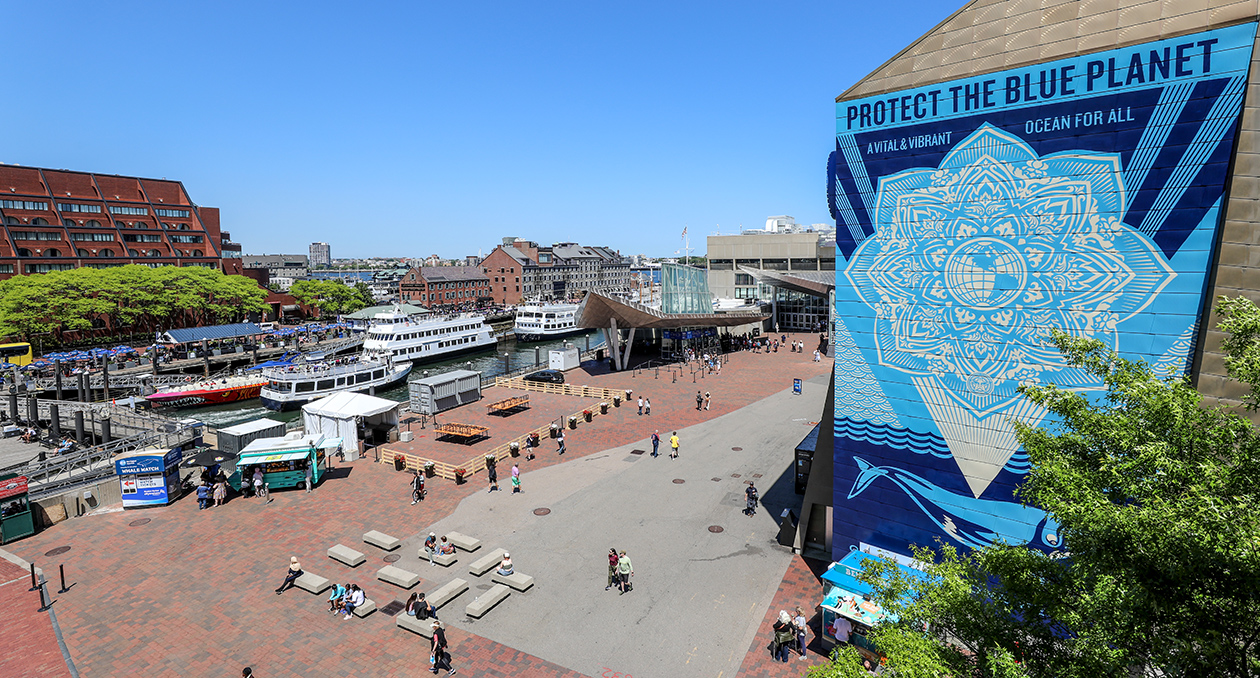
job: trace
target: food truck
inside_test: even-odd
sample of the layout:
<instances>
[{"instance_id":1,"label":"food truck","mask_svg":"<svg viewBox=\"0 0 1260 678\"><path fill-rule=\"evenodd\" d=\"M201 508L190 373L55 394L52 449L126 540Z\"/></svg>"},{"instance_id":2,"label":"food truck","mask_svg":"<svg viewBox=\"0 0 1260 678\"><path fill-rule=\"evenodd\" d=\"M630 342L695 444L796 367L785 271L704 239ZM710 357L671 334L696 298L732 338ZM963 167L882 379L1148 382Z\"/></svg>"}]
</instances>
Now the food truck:
<instances>
[{"instance_id":1,"label":"food truck","mask_svg":"<svg viewBox=\"0 0 1260 678\"><path fill-rule=\"evenodd\" d=\"M12 474L0 475L0 544L6 544L19 538L35 534L35 526L28 496L28 477Z\"/></svg>"},{"instance_id":2,"label":"food truck","mask_svg":"<svg viewBox=\"0 0 1260 678\"><path fill-rule=\"evenodd\" d=\"M837 641L837 619L844 619L852 630L847 641L865 658L875 662L880 660L880 651L866 638L869 631L883 621L896 621L897 617L884 609L871 598L874 588L856 578L871 561L878 560L880 556L854 549L838 562L833 562L822 576L825 594L821 605L823 633L820 638L828 654ZM909 559L898 558L897 567L908 576L921 579L927 576L921 570L908 566Z\"/></svg>"},{"instance_id":3,"label":"food truck","mask_svg":"<svg viewBox=\"0 0 1260 678\"><path fill-rule=\"evenodd\" d=\"M263 438L252 441L242 450L236 464L236 470L228 480L232 488L239 491L243 482L251 482L255 469L261 467L264 474L263 479L269 489L278 489L303 486L307 467L312 468L312 486L317 485L327 467L327 455L336 453L341 448L342 438L329 438L319 433L307 435L292 433L280 438Z\"/></svg>"},{"instance_id":4,"label":"food truck","mask_svg":"<svg viewBox=\"0 0 1260 678\"><path fill-rule=\"evenodd\" d=\"M181 496L181 484L178 466L183 458L182 447L168 449L153 448L125 453L114 458L115 469L120 483L122 504L124 509L167 505Z\"/></svg>"}]
</instances>

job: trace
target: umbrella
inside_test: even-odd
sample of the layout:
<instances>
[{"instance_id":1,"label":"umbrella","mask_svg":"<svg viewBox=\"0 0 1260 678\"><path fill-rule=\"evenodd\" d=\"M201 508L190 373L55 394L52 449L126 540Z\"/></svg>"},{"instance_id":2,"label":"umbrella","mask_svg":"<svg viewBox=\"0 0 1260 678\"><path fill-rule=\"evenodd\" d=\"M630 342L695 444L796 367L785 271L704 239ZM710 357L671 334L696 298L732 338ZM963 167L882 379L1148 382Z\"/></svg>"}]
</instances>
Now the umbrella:
<instances>
[{"instance_id":1,"label":"umbrella","mask_svg":"<svg viewBox=\"0 0 1260 678\"><path fill-rule=\"evenodd\" d=\"M187 468L199 466L204 466L208 467L217 464L224 464L234 462L240 457L235 454L225 452L214 448L200 448L196 453L186 458L181 462L181 466Z\"/></svg>"}]
</instances>

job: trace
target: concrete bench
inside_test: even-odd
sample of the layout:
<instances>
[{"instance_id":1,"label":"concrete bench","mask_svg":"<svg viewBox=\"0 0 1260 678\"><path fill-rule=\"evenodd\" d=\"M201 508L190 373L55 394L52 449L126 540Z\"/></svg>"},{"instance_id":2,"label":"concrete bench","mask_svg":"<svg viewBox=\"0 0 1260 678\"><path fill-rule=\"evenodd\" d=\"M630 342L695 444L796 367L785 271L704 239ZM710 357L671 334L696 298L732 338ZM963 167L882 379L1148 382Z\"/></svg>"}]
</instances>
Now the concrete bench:
<instances>
[{"instance_id":1,"label":"concrete bench","mask_svg":"<svg viewBox=\"0 0 1260 678\"><path fill-rule=\"evenodd\" d=\"M490 589L472 601L466 608L466 614L471 617L477 618L481 617L498 603L507 598L510 593L510 589L506 586L502 584L496 584Z\"/></svg>"},{"instance_id":2,"label":"concrete bench","mask_svg":"<svg viewBox=\"0 0 1260 678\"><path fill-rule=\"evenodd\" d=\"M393 550L401 546L401 540L378 531L374 530L368 532L363 535L364 542L378 547L387 551Z\"/></svg>"},{"instance_id":3,"label":"concrete bench","mask_svg":"<svg viewBox=\"0 0 1260 678\"><path fill-rule=\"evenodd\" d=\"M483 557L473 562L470 566L469 572L476 576L480 576L491 570L496 568L500 563L506 551L502 548L498 548L493 550Z\"/></svg>"},{"instance_id":4,"label":"concrete bench","mask_svg":"<svg viewBox=\"0 0 1260 678\"><path fill-rule=\"evenodd\" d=\"M506 585L518 591L525 591L534 585L534 577L517 572L510 575L504 575L500 574L496 571L491 578L493 582Z\"/></svg>"},{"instance_id":5,"label":"concrete bench","mask_svg":"<svg viewBox=\"0 0 1260 678\"><path fill-rule=\"evenodd\" d=\"M483 543L479 540L456 532L450 532L445 534L450 542L459 549L470 552L475 551L481 547Z\"/></svg>"},{"instance_id":6,"label":"concrete bench","mask_svg":"<svg viewBox=\"0 0 1260 678\"><path fill-rule=\"evenodd\" d=\"M469 588L468 582L462 579L456 578L431 593L426 594L426 601L436 609L441 607L461 594Z\"/></svg>"},{"instance_id":7,"label":"concrete bench","mask_svg":"<svg viewBox=\"0 0 1260 678\"><path fill-rule=\"evenodd\" d=\"M420 635L431 640L433 633L432 625L433 619L431 618L422 620L407 614L403 611L396 615L396 626Z\"/></svg>"},{"instance_id":8,"label":"concrete bench","mask_svg":"<svg viewBox=\"0 0 1260 678\"><path fill-rule=\"evenodd\" d=\"M339 544L329 548L327 552L328 557L343 563L351 567L355 567L365 562L366 558L364 554L343 545Z\"/></svg>"},{"instance_id":9,"label":"concrete bench","mask_svg":"<svg viewBox=\"0 0 1260 678\"><path fill-rule=\"evenodd\" d=\"M386 565L379 570L377 574L377 579L408 589L416 585L421 579L420 575L412 572L407 571L392 565Z\"/></svg>"},{"instance_id":10,"label":"concrete bench","mask_svg":"<svg viewBox=\"0 0 1260 678\"><path fill-rule=\"evenodd\" d=\"M295 586L314 594L319 594L328 589L331 585L329 579L307 572L305 572L294 581Z\"/></svg>"},{"instance_id":11,"label":"concrete bench","mask_svg":"<svg viewBox=\"0 0 1260 678\"><path fill-rule=\"evenodd\" d=\"M353 609L353 614L357 617L363 618L376 611L376 605L374 601L366 598L364 604Z\"/></svg>"},{"instance_id":12,"label":"concrete bench","mask_svg":"<svg viewBox=\"0 0 1260 678\"><path fill-rule=\"evenodd\" d=\"M435 553L433 556L433 562L444 567L449 567L457 562L457 553L445 554L439 554ZM429 555L422 547L419 551L419 557L423 560L427 560Z\"/></svg>"}]
</instances>

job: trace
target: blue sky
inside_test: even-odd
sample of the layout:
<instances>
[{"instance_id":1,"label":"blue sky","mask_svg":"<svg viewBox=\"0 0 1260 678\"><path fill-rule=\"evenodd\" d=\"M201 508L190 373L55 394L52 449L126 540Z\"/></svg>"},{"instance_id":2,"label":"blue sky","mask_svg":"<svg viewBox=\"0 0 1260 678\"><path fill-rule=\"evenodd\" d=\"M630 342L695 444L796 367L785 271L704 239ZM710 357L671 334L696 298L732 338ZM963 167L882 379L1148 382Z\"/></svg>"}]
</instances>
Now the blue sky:
<instances>
[{"instance_id":1,"label":"blue sky","mask_svg":"<svg viewBox=\"0 0 1260 678\"><path fill-rule=\"evenodd\" d=\"M688 225L694 251L704 253L704 235L763 225L767 215L790 214L805 223L826 222L825 161L834 144L834 97L960 6L962 1L909 0L903 2L757 3L187 3L6 3L6 100L0 162L182 180L196 203L222 208L223 226L251 253L304 253L311 240L331 242L334 256L460 256L490 251L503 236L609 245L624 252L666 257L681 247L680 232Z\"/></svg>"}]
</instances>

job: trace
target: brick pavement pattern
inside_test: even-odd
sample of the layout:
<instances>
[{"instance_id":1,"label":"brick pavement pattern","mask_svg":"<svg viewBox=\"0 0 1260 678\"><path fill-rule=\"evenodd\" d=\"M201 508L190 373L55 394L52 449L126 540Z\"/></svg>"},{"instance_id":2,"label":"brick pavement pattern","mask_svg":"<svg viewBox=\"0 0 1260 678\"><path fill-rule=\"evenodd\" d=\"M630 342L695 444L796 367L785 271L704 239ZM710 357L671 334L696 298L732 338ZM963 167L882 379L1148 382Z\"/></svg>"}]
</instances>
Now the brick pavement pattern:
<instances>
[{"instance_id":1,"label":"brick pavement pattern","mask_svg":"<svg viewBox=\"0 0 1260 678\"><path fill-rule=\"evenodd\" d=\"M306 676L413 675L428 668L428 640L395 628L393 619L379 611L364 619L344 620L327 612L326 598L295 589L276 595L291 556L296 556L306 570L336 582L357 582L380 607L406 594L373 578L385 554L367 547L368 561L354 570L325 556L327 548L337 543L358 544L363 533L373 529L404 538L424 532L429 524L450 514L463 498L484 488L484 479L474 478L464 485L432 479L426 501L411 507L408 474L394 472L393 467L364 460L335 467L313 492L276 491L271 504L233 497L222 507L201 511L192 496L165 507L103 514L69 520L5 548L50 571L63 562L73 590L58 598L59 621L72 657L83 676L141 675L152 678L198 675L236 675L248 664L261 676ZM626 405L566 433L567 454L559 459L546 439L536 460L519 461L527 490L528 471L642 440L657 428L662 434L726 414L790 386L792 377L805 379L829 373L831 362L813 363L811 354L770 354L736 353L718 376L673 381L662 371L609 373L591 368L585 378L574 372L570 382L613 388L630 388L652 399L653 415L640 417ZM581 675L482 638L452 628L449 636L456 666L463 675ZM451 578L444 569L440 575L428 571L416 590L431 590ZM695 389L713 392L711 411L695 411ZM65 544L73 550L54 559L42 553ZM1 675L62 675L33 673L24 661L22 672ZM442 610L443 617L461 613L461 605ZM129 523L143 516L152 522L133 527ZM811 346L812 335L796 335ZM445 419L459 422L457 409ZM486 401L469 406L483 412Z\"/></svg>"},{"instance_id":2,"label":"brick pavement pattern","mask_svg":"<svg viewBox=\"0 0 1260 678\"><path fill-rule=\"evenodd\" d=\"M797 554L788 569L760 626L752 644L737 675L746 678L784 678L801 676L813 666L827 663L828 657L819 639L821 615L817 607L822 598L822 581L820 577L826 570L828 563L806 559ZM777 619L779 610L783 610L794 616L794 608L801 606L809 620L810 633L807 638L806 658L803 662L793 648L788 663L774 661L768 648L774 637L773 625Z\"/></svg>"},{"instance_id":3,"label":"brick pavement pattern","mask_svg":"<svg viewBox=\"0 0 1260 678\"><path fill-rule=\"evenodd\" d=\"M58 645L48 613L39 611L40 605L39 593L29 591L30 585L29 571L0 558L0 608L5 611L3 638L4 651L0 653L0 676L28 676L67 677L71 675ZM45 587L54 597L57 585L51 582Z\"/></svg>"}]
</instances>

